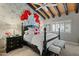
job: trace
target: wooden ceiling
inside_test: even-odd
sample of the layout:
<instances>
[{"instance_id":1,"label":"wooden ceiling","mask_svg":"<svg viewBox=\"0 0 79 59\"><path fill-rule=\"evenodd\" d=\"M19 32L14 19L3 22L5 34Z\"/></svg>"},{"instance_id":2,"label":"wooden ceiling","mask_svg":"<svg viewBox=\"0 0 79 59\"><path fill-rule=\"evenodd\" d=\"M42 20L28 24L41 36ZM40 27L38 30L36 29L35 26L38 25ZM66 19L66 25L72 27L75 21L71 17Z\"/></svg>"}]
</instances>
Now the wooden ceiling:
<instances>
[{"instance_id":1,"label":"wooden ceiling","mask_svg":"<svg viewBox=\"0 0 79 59\"><path fill-rule=\"evenodd\" d=\"M79 4L77 3L55 3L58 5L54 6L53 7L53 3L45 3L49 5L50 6L44 6L38 10L35 10L40 7L41 7L43 3L33 4L35 3L26 3L36 12L44 19L48 19L52 17L53 17L53 18L57 16L60 17L63 15L67 15L72 12L78 13L79 11Z\"/></svg>"}]
</instances>

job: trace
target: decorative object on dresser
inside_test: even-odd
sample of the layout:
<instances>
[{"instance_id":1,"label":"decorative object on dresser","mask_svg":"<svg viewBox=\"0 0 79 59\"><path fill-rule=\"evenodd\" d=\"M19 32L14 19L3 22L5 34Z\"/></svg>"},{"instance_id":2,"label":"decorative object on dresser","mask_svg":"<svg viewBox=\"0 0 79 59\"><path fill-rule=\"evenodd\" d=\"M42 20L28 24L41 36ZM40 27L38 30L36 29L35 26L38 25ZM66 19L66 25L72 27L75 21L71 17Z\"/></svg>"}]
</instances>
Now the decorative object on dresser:
<instances>
[{"instance_id":1,"label":"decorative object on dresser","mask_svg":"<svg viewBox=\"0 0 79 59\"><path fill-rule=\"evenodd\" d=\"M7 53L12 50L19 48L22 48L22 36L16 36L14 37L7 37L6 42L7 42L6 45L6 51Z\"/></svg>"}]
</instances>

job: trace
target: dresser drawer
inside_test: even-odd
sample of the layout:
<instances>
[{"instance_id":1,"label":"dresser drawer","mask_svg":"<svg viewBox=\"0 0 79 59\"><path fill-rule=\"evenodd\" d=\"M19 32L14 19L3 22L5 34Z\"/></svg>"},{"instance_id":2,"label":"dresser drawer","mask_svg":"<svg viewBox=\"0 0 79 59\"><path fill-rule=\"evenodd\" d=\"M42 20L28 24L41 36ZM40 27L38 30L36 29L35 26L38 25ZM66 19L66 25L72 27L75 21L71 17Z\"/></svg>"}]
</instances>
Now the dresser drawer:
<instances>
[{"instance_id":1,"label":"dresser drawer","mask_svg":"<svg viewBox=\"0 0 79 59\"><path fill-rule=\"evenodd\" d=\"M7 38L7 42L6 47L7 45L6 52L8 52L15 49L22 47L22 37L20 36L16 37L11 37Z\"/></svg>"}]
</instances>

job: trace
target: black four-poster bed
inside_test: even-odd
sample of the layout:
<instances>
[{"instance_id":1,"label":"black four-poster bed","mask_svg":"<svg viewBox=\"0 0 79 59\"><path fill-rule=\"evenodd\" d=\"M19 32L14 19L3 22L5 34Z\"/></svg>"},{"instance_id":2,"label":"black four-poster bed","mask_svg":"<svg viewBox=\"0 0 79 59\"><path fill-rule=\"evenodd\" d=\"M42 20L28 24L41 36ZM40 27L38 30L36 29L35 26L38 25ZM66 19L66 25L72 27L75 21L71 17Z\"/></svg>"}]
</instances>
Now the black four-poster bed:
<instances>
[{"instance_id":1,"label":"black four-poster bed","mask_svg":"<svg viewBox=\"0 0 79 59\"><path fill-rule=\"evenodd\" d=\"M48 40L46 40L46 27L44 28L44 33L43 34L44 34L44 41L43 41L43 52L42 52L42 56L47 56L47 55L50 55L51 52L47 48L46 46L47 46L47 43L57 38L60 39L60 29L59 29L59 32L58 35L56 37L54 37ZM38 46L32 44L24 40L23 40L23 45L25 45L31 48L34 52L38 53L40 55L40 52L38 48ZM28 27L31 27L33 25L23 26L23 23L22 23L22 40L24 35L24 31L28 30ZM53 53L53 52L52 53Z\"/></svg>"}]
</instances>

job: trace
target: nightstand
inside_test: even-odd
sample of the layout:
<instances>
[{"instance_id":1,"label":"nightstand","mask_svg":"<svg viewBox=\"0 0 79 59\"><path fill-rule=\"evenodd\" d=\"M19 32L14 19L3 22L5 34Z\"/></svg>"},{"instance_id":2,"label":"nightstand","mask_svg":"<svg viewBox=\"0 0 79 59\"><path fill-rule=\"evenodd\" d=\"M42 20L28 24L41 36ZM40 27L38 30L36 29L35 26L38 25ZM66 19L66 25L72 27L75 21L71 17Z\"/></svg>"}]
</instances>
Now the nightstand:
<instances>
[{"instance_id":1,"label":"nightstand","mask_svg":"<svg viewBox=\"0 0 79 59\"><path fill-rule=\"evenodd\" d=\"M7 53L12 50L19 48L22 48L23 44L22 46L22 40L23 42L22 37L23 36L17 36L13 37L8 37L6 40L6 51Z\"/></svg>"}]
</instances>

